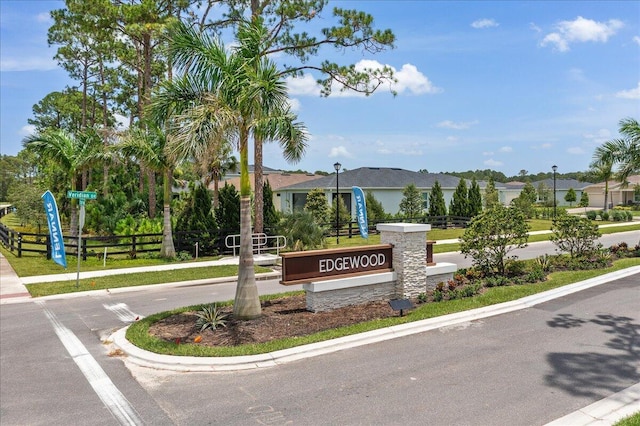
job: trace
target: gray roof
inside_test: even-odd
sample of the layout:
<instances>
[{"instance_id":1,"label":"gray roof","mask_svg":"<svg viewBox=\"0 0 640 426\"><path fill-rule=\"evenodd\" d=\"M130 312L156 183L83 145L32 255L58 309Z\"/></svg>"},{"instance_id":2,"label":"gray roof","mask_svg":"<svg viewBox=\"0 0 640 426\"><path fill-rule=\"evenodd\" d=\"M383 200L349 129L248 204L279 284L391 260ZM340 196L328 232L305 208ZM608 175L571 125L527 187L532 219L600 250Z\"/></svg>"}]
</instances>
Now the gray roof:
<instances>
[{"instance_id":1,"label":"gray roof","mask_svg":"<svg viewBox=\"0 0 640 426\"><path fill-rule=\"evenodd\" d=\"M439 182L442 188L455 188L458 184L460 178L440 173L421 173L398 168L370 167L362 167L357 169L344 171L339 174L338 181L340 188L350 188L353 186L358 186L364 189L394 189L403 188L412 183L418 188L432 188L436 180ZM331 175L281 188L279 190L310 190L316 188L332 189L336 187L336 174Z\"/></svg>"},{"instance_id":2,"label":"gray roof","mask_svg":"<svg viewBox=\"0 0 640 426\"><path fill-rule=\"evenodd\" d=\"M575 179L556 179L556 190L567 190L571 188L575 190L581 190L592 184L588 182L582 182ZM541 182L546 187L552 189L554 184L553 180L554 179L550 178L530 183L537 189ZM506 187L509 189L522 189L525 185L525 183L506 183Z\"/></svg>"}]
</instances>

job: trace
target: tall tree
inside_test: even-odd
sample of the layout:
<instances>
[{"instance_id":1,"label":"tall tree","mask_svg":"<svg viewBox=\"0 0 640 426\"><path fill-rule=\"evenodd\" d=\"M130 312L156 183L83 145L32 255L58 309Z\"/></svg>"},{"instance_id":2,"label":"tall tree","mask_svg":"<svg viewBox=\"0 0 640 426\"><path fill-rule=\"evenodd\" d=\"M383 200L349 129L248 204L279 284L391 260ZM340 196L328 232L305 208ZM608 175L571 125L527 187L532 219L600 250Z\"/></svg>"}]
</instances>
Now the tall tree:
<instances>
[{"instance_id":1,"label":"tall tree","mask_svg":"<svg viewBox=\"0 0 640 426\"><path fill-rule=\"evenodd\" d=\"M52 130L37 134L31 135L23 139L23 144L26 149L37 154L41 160L55 164L64 174L71 190L77 190L80 173L94 161L101 146L100 140L95 133L91 131L80 133L77 137L62 130ZM78 226L77 200L72 198L70 221L70 231L72 236L77 236Z\"/></svg>"},{"instance_id":2,"label":"tall tree","mask_svg":"<svg viewBox=\"0 0 640 426\"><path fill-rule=\"evenodd\" d=\"M630 118L625 118L619 122L619 132L622 136L622 138L611 140L606 142L595 150L593 160L593 164L597 167L604 167L606 170L606 163L610 162L618 166L618 180L624 183L631 174L640 172L640 125L636 119Z\"/></svg>"},{"instance_id":3,"label":"tall tree","mask_svg":"<svg viewBox=\"0 0 640 426\"><path fill-rule=\"evenodd\" d=\"M411 183L406 186L403 190L403 197L401 201L399 206L400 212L404 214L406 217L411 218L418 217L422 215L424 210L423 205L424 200L421 193L415 184Z\"/></svg>"},{"instance_id":4,"label":"tall tree","mask_svg":"<svg viewBox=\"0 0 640 426\"><path fill-rule=\"evenodd\" d=\"M468 217L469 210L468 205L468 192L466 183L465 179L460 179L452 198L449 209L449 213L451 216Z\"/></svg>"},{"instance_id":5,"label":"tall tree","mask_svg":"<svg viewBox=\"0 0 640 426\"><path fill-rule=\"evenodd\" d=\"M482 198L479 186L475 177L473 177L468 193L468 216L473 217L479 214L482 210Z\"/></svg>"},{"instance_id":6,"label":"tall tree","mask_svg":"<svg viewBox=\"0 0 640 426\"><path fill-rule=\"evenodd\" d=\"M598 181L604 181L604 204L603 209L607 212L609 204L608 200L609 192L609 182L615 177L614 168L614 160L612 156L612 152L608 150L596 150L591 166L590 174Z\"/></svg>"},{"instance_id":7,"label":"tall tree","mask_svg":"<svg viewBox=\"0 0 640 426\"><path fill-rule=\"evenodd\" d=\"M259 55L267 33L261 21L256 19L249 23L241 24L236 47L229 53L220 41L179 22L171 31L170 53L176 67L185 74L166 83L153 102L152 110L156 121L170 123L173 140L172 151L180 158L199 157L209 144L233 140L237 142L237 147L240 154L240 235L240 266L233 311L236 318L243 319L256 318L262 314L256 284L253 258L250 202L251 188L249 181L248 152L250 134L259 135L262 140L280 141L286 161L299 161L306 147L306 137L305 130L288 107L287 89L273 62Z\"/></svg>"},{"instance_id":8,"label":"tall tree","mask_svg":"<svg viewBox=\"0 0 640 426\"><path fill-rule=\"evenodd\" d=\"M577 200L577 195L574 189L573 188L569 188L564 198L564 200L570 204L571 207L573 205L571 204Z\"/></svg>"},{"instance_id":9,"label":"tall tree","mask_svg":"<svg viewBox=\"0 0 640 426\"><path fill-rule=\"evenodd\" d=\"M319 72L323 77L320 81L322 85L322 95L327 96L332 92L334 82L340 91L351 90L367 94L373 93L382 83L393 80L392 70L386 66L381 68L357 67L351 64L342 65L326 60L319 63L312 63L312 58L318 56L321 48L326 46L333 47L341 52L346 48L361 49L367 53L377 53L393 47L395 37L390 30L375 30L373 16L362 11L333 8L333 18L338 25L319 29L319 36L308 33L311 22L329 19L323 11L328 2L327 0L300 0L296 1L282 0L241 0L226 2L229 9L223 20L208 23L216 28L225 25L242 25L242 20L250 15L252 19L260 18L269 26L266 37L257 53L258 56L287 55L292 59L278 71L281 77L300 77L305 70ZM261 214L263 198L261 192L263 177L263 164L262 143L269 141L256 132L254 136L255 220L255 228L258 233L262 231L262 219ZM303 32L296 33L297 28L304 28Z\"/></svg>"},{"instance_id":10,"label":"tall tree","mask_svg":"<svg viewBox=\"0 0 640 426\"><path fill-rule=\"evenodd\" d=\"M499 194L495 186L495 182L494 181L493 176L489 176L488 182L485 188L484 205L485 209L492 209L495 205L499 204Z\"/></svg>"},{"instance_id":11,"label":"tall tree","mask_svg":"<svg viewBox=\"0 0 640 426\"><path fill-rule=\"evenodd\" d=\"M171 218L171 202L173 178L174 161L166 153L166 148L167 140L166 136L158 127L148 126L145 128L133 127L117 146L118 150L127 156L134 157L152 171L163 174L163 236L160 255L165 258L174 258L176 254L174 245Z\"/></svg>"},{"instance_id":12,"label":"tall tree","mask_svg":"<svg viewBox=\"0 0 640 426\"><path fill-rule=\"evenodd\" d=\"M444 216L447 214L446 205L441 187L437 179L434 184L430 193L429 198L428 215L432 217L437 216Z\"/></svg>"},{"instance_id":13,"label":"tall tree","mask_svg":"<svg viewBox=\"0 0 640 426\"><path fill-rule=\"evenodd\" d=\"M371 191L367 191L365 195L365 201L367 213L367 217L368 221L374 223L385 219L389 216L385 211L383 206L381 202L377 199Z\"/></svg>"}]
</instances>

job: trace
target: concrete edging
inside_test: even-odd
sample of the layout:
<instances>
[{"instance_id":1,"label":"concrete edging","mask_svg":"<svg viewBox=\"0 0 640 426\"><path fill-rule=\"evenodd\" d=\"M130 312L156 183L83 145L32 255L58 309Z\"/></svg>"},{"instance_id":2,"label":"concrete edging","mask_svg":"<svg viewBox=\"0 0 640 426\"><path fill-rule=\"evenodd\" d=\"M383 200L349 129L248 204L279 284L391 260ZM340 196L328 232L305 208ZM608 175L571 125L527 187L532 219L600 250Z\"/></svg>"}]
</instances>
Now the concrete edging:
<instances>
[{"instance_id":1,"label":"concrete edging","mask_svg":"<svg viewBox=\"0 0 640 426\"><path fill-rule=\"evenodd\" d=\"M516 300L462 312L399 325L326 341L309 344L264 354L233 357L188 357L157 354L139 348L129 342L125 337L128 326L113 333L110 338L114 345L125 353L128 361L141 366L163 370L183 372L206 372L229 371L271 367L302 359L351 348L458 324L528 308L542 303L618 279L640 273L640 265L625 269Z\"/></svg>"}]
</instances>

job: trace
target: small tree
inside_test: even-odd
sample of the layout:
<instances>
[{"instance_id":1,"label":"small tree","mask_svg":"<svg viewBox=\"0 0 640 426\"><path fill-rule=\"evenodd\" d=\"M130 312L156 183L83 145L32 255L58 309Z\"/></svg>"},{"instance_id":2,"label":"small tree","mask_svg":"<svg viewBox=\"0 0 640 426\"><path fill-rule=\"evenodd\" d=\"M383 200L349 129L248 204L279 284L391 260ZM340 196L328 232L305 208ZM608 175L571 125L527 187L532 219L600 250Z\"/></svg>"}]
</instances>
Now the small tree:
<instances>
[{"instance_id":1,"label":"small tree","mask_svg":"<svg viewBox=\"0 0 640 426\"><path fill-rule=\"evenodd\" d=\"M481 195L480 188L475 177L473 176L471 186L468 192L468 217L474 217L479 214L482 210L482 199Z\"/></svg>"},{"instance_id":2,"label":"small tree","mask_svg":"<svg viewBox=\"0 0 640 426\"><path fill-rule=\"evenodd\" d=\"M468 217L469 211L468 191L465 179L460 179L452 198L449 209L449 213L451 216Z\"/></svg>"},{"instance_id":3,"label":"small tree","mask_svg":"<svg viewBox=\"0 0 640 426\"><path fill-rule=\"evenodd\" d=\"M235 187L225 182L224 187L220 189L219 194L218 206L215 210L215 215L220 229L228 235L231 234L238 234L240 231L240 197Z\"/></svg>"},{"instance_id":4,"label":"small tree","mask_svg":"<svg viewBox=\"0 0 640 426\"><path fill-rule=\"evenodd\" d=\"M445 216L447 213L446 205L441 187L438 181L436 180L429 196L429 200L428 215L432 217L437 216Z\"/></svg>"},{"instance_id":5,"label":"small tree","mask_svg":"<svg viewBox=\"0 0 640 426\"><path fill-rule=\"evenodd\" d=\"M278 212L275 207L273 201L273 193L272 189L268 180L265 180L263 187L263 194L264 198L263 209L264 227L264 231L273 235L276 231L277 226L279 222L279 216Z\"/></svg>"},{"instance_id":6,"label":"small tree","mask_svg":"<svg viewBox=\"0 0 640 426\"><path fill-rule=\"evenodd\" d=\"M485 209L492 209L495 205L499 204L499 195L497 189L496 189L494 180L492 176L490 176L485 190L484 205Z\"/></svg>"},{"instance_id":7,"label":"small tree","mask_svg":"<svg viewBox=\"0 0 640 426\"><path fill-rule=\"evenodd\" d=\"M577 196L575 191L573 188L569 188L564 198L564 200L570 204L571 207L573 205L571 204L577 200Z\"/></svg>"},{"instance_id":8,"label":"small tree","mask_svg":"<svg viewBox=\"0 0 640 426\"><path fill-rule=\"evenodd\" d=\"M284 235L287 239L288 243L294 251L304 250L324 247L325 243L325 238L326 228L318 224L311 212L303 210L294 212L290 214L284 215L279 225L279 234Z\"/></svg>"},{"instance_id":9,"label":"small tree","mask_svg":"<svg viewBox=\"0 0 640 426\"><path fill-rule=\"evenodd\" d=\"M558 248L559 251L568 252L572 258L586 256L599 249L601 245L595 241L601 236L598 230L598 226L592 223L589 219L571 215L561 214L553 221L551 239Z\"/></svg>"},{"instance_id":10,"label":"small tree","mask_svg":"<svg viewBox=\"0 0 640 426\"><path fill-rule=\"evenodd\" d=\"M337 204L335 201L331 207L330 216L328 216L332 219L328 223L332 223L333 220L333 226L335 226L336 210L336 206L338 209L338 219L339 227L341 228L345 225L351 221L351 215L346 206L342 197L339 197Z\"/></svg>"},{"instance_id":11,"label":"small tree","mask_svg":"<svg viewBox=\"0 0 640 426\"><path fill-rule=\"evenodd\" d=\"M551 194L551 190L543 183L545 182L540 182L538 186L537 193L538 198L544 205L548 207L552 205L553 205L552 197Z\"/></svg>"},{"instance_id":12,"label":"small tree","mask_svg":"<svg viewBox=\"0 0 640 426\"><path fill-rule=\"evenodd\" d=\"M212 201L211 196L204 185L199 184L197 185L191 185L190 192L186 198L184 207L177 217L175 229L177 231L185 232L200 231L200 236L198 237L199 249L204 253L209 254L213 254L218 226L212 211Z\"/></svg>"},{"instance_id":13,"label":"small tree","mask_svg":"<svg viewBox=\"0 0 640 426\"><path fill-rule=\"evenodd\" d=\"M314 188L307 195L306 202L304 208L304 210L308 211L319 225L323 225L331 222L330 209L324 189Z\"/></svg>"},{"instance_id":14,"label":"small tree","mask_svg":"<svg viewBox=\"0 0 640 426\"><path fill-rule=\"evenodd\" d=\"M400 203L399 207L401 213L403 213L405 217L412 218L417 217L422 215L424 210L423 207L423 200L422 195L418 189L412 182L403 189L403 198Z\"/></svg>"},{"instance_id":15,"label":"small tree","mask_svg":"<svg viewBox=\"0 0 640 426\"><path fill-rule=\"evenodd\" d=\"M365 200L367 213L367 217L368 221L374 223L385 219L389 216L385 211L383 206L381 202L376 199L372 192L367 191L365 195Z\"/></svg>"},{"instance_id":16,"label":"small tree","mask_svg":"<svg viewBox=\"0 0 640 426\"><path fill-rule=\"evenodd\" d=\"M579 202L579 206L585 208L585 214L586 212L586 207L588 207L590 202L589 197L587 193L583 191Z\"/></svg>"},{"instance_id":17,"label":"small tree","mask_svg":"<svg viewBox=\"0 0 640 426\"><path fill-rule=\"evenodd\" d=\"M512 201L513 205L519 209L524 213L527 218L532 218L534 214L533 206L537 199L537 194L535 189L531 183L527 182L523 188L519 196Z\"/></svg>"},{"instance_id":18,"label":"small tree","mask_svg":"<svg viewBox=\"0 0 640 426\"><path fill-rule=\"evenodd\" d=\"M507 254L514 249L526 247L529 227L522 212L518 209L505 207L501 205L497 205L473 218L460 239L461 243L460 248L463 255L473 257L473 265L489 275L497 274L504 275L507 258ZM509 259L516 259L515 255Z\"/></svg>"}]
</instances>

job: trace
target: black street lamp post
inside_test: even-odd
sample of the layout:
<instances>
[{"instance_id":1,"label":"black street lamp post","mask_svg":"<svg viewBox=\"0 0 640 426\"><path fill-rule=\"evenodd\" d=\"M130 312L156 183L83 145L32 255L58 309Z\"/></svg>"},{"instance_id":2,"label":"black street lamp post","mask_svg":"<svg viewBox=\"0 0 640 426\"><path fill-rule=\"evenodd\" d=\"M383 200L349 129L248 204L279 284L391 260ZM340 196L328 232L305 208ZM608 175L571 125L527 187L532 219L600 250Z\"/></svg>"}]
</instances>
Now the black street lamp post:
<instances>
[{"instance_id":1,"label":"black street lamp post","mask_svg":"<svg viewBox=\"0 0 640 426\"><path fill-rule=\"evenodd\" d=\"M339 171L341 167L341 165L338 161L334 164L334 168L336 171L336 196L335 200L336 218L336 243L339 244Z\"/></svg>"},{"instance_id":2,"label":"black street lamp post","mask_svg":"<svg viewBox=\"0 0 640 426\"><path fill-rule=\"evenodd\" d=\"M557 204L556 197L556 172L558 168L556 164L552 166L553 174L553 194L554 198L553 203L553 218L555 221L557 212L556 209Z\"/></svg>"}]
</instances>

